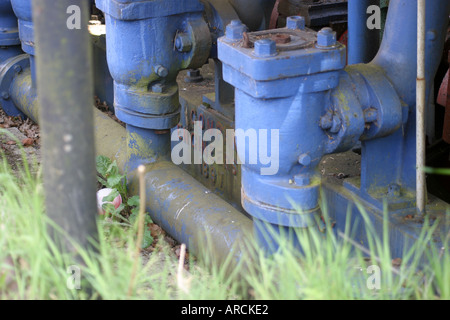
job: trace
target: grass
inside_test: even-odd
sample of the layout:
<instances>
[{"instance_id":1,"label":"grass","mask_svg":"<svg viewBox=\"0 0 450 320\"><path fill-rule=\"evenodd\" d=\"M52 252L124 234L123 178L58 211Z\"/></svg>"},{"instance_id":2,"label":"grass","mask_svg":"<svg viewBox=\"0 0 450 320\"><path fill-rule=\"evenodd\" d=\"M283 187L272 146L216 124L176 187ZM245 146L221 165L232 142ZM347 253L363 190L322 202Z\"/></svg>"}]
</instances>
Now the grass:
<instances>
[{"instance_id":1,"label":"grass","mask_svg":"<svg viewBox=\"0 0 450 320\"><path fill-rule=\"evenodd\" d=\"M200 262L189 261L189 271L177 271L178 261L163 242L156 251L148 255L141 255L131 296L127 294L132 276L135 248L135 229L124 227L116 223L99 220L98 226L99 240L97 253L87 252L79 247L79 259L60 252L47 231L49 222L44 213L43 188L39 172L35 175L31 174L26 161L20 174L13 174L4 156L0 166L0 299L165 299L268 299L434 299L450 299L450 251L428 246L434 226L423 228L420 238L404 256L401 266L393 267L389 248L386 244L387 228L385 223L383 235L376 235L363 208L359 208L366 223L369 242L368 248L363 248L352 242L352 231L349 226L346 231L336 235L328 225L326 232L298 232L298 237L304 252L299 254L289 243L280 238L281 246L278 252L269 257L254 243L248 243L248 256L229 274L225 265L207 268ZM75 283L72 273L79 268L81 274L81 287L88 290L71 289ZM368 285L379 285L380 289L370 290ZM378 281L376 277L378 269L381 273Z\"/></svg>"}]
</instances>

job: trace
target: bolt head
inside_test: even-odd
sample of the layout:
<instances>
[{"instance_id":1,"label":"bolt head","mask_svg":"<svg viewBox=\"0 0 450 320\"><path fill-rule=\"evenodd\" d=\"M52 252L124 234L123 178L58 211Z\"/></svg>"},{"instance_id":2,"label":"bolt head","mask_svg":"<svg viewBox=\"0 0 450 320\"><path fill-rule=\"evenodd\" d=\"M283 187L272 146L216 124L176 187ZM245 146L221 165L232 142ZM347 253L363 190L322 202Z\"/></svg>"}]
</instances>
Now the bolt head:
<instances>
[{"instance_id":1,"label":"bolt head","mask_svg":"<svg viewBox=\"0 0 450 320\"><path fill-rule=\"evenodd\" d=\"M162 84L158 83L152 86L152 92L157 93L163 93L164 89L164 86Z\"/></svg>"},{"instance_id":2,"label":"bolt head","mask_svg":"<svg viewBox=\"0 0 450 320\"><path fill-rule=\"evenodd\" d=\"M328 112L323 116L321 117L320 122L320 127L325 130L329 130L332 126L333 122L333 118L331 113L329 112Z\"/></svg>"},{"instance_id":3,"label":"bolt head","mask_svg":"<svg viewBox=\"0 0 450 320\"><path fill-rule=\"evenodd\" d=\"M155 70L158 76L163 77L167 77L169 72L168 69L163 66L159 65L155 67Z\"/></svg>"},{"instance_id":4,"label":"bolt head","mask_svg":"<svg viewBox=\"0 0 450 320\"><path fill-rule=\"evenodd\" d=\"M227 39L234 41L237 41L242 39L243 38L243 34L246 30L247 29L245 25L240 22L242 21L238 20L232 20L230 24L226 26L226 35Z\"/></svg>"},{"instance_id":5,"label":"bolt head","mask_svg":"<svg viewBox=\"0 0 450 320\"><path fill-rule=\"evenodd\" d=\"M304 154L300 155L298 160L299 164L300 164L304 166L309 166L311 163L311 157L307 154Z\"/></svg>"},{"instance_id":6,"label":"bolt head","mask_svg":"<svg viewBox=\"0 0 450 320\"><path fill-rule=\"evenodd\" d=\"M187 75L185 78L185 82L190 83L194 83L203 81L204 79L200 72L200 70L196 69L190 69L189 71L188 69Z\"/></svg>"},{"instance_id":7,"label":"bolt head","mask_svg":"<svg viewBox=\"0 0 450 320\"><path fill-rule=\"evenodd\" d=\"M14 69L14 72L19 73L23 72L22 71L22 67L19 65L15 65L13 69Z\"/></svg>"},{"instance_id":8,"label":"bolt head","mask_svg":"<svg viewBox=\"0 0 450 320\"><path fill-rule=\"evenodd\" d=\"M335 31L328 27L321 29L318 33L317 38L317 42L318 46L325 47L330 47L336 45L337 41L337 36Z\"/></svg>"},{"instance_id":9,"label":"bolt head","mask_svg":"<svg viewBox=\"0 0 450 320\"><path fill-rule=\"evenodd\" d=\"M295 30L304 30L306 26L305 18L301 16L292 16L287 18L286 26L288 29Z\"/></svg>"},{"instance_id":10,"label":"bolt head","mask_svg":"<svg viewBox=\"0 0 450 320\"><path fill-rule=\"evenodd\" d=\"M8 100L10 97L9 93L7 91L3 91L1 94L1 95L4 100Z\"/></svg>"},{"instance_id":11,"label":"bolt head","mask_svg":"<svg viewBox=\"0 0 450 320\"><path fill-rule=\"evenodd\" d=\"M401 194L401 189L400 185L394 183L388 186L388 195L392 197L400 196Z\"/></svg>"},{"instance_id":12,"label":"bolt head","mask_svg":"<svg viewBox=\"0 0 450 320\"><path fill-rule=\"evenodd\" d=\"M364 110L364 118L366 123L371 123L376 121L377 119L378 113L376 109L372 108L369 108Z\"/></svg>"},{"instance_id":13,"label":"bolt head","mask_svg":"<svg viewBox=\"0 0 450 320\"><path fill-rule=\"evenodd\" d=\"M175 40L175 45L176 49L180 52L190 52L192 49L192 42L189 36L190 35L188 35L184 33L179 33L181 34L178 34Z\"/></svg>"},{"instance_id":14,"label":"bolt head","mask_svg":"<svg viewBox=\"0 0 450 320\"><path fill-rule=\"evenodd\" d=\"M311 181L310 177L306 175L299 174L294 177L294 181L296 185L301 186L306 186L310 185Z\"/></svg>"},{"instance_id":15,"label":"bolt head","mask_svg":"<svg viewBox=\"0 0 450 320\"><path fill-rule=\"evenodd\" d=\"M340 115L334 115L333 118L332 123L332 127L330 128L330 132L333 133L338 133L340 130L342 125L342 121L339 116Z\"/></svg>"},{"instance_id":16,"label":"bolt head","mask_svg":"<svg viewBox=\"0 0 450 320\"><path fill-rule=\"evenodd\" d=\"M254 51L256 56L261 57L268 57L273 56L277 54L276 44L275 41L268 39L263 39L255 42L255 46Z\"/></svg>"}]
</instances>

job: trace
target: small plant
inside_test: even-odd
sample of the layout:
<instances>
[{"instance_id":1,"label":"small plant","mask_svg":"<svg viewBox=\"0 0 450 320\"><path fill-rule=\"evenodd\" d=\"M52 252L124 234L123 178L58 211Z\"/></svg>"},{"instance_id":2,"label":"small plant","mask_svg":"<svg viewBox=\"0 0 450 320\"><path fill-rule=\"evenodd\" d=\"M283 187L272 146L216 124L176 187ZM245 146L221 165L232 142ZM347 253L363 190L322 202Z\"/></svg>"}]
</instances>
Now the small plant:
<instances>
[{"instance_id":1,"label":"small plant","mask_svg":"<svg viewBox=\"0 0 450 320\"><path fill-rule=\"evenodd\" d=\"M117 190L120 195L121 195L125 203L127 200L127 182L126 175L120 174L117 162L112 160L105 156L97 156L96 161L96 167L98 172L100 176L97 176L97 180L105 187Z\"/></svg>"},{"instance_id":2,"label":"small plant","mask_svg":"<svg viewBox=\"0 0 450 320\"><path fill-rule=\"evenodd\" d=\"M136 227L140 204L140 199L138 195L128 198L127 190L127 179L125 174L120 174L116 161L113 161L107 157L99 155L96 159L96 165L98 174L97 178L100 183L107 188L112 189L111 193L102 199L104 203L102 207L105 213L105 217L110 216L114 217L120 220L123 226L132 227ZM145 249L152 245L154 240L152 236L149 228L145 228L143 239L142 248ZM117 208L112 203L119 195L122 197L123 201ZM147 226L153 222L149 215L145 214L145 225Z\"/></svg>"}]
</instances>

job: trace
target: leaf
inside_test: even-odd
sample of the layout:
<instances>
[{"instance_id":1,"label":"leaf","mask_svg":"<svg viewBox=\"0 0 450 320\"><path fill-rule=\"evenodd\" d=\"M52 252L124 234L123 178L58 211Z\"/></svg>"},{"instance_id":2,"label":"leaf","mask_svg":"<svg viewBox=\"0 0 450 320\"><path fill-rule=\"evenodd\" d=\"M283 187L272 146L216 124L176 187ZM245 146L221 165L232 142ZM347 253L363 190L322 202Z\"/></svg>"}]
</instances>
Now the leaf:
<instances>
[{"instance_id":1,"label":"leaf","mask_svg":"<svg viewBox=\"0 0 450 320\"><path fill-rule=\"evenodd\" d=\"M132 206L137 207L140 205L140 197L136 195L137 196L134 196L128 199L127 204L128 206Z\"/></svg>"},{"instance_id":2,"label":"leaf","mask_svg":"<svg viewBox=\"0 0 450 320\"><path fill-rule=\"evenodd\" d=\"M136 221L137 217L138 219L138 213L139 215L138 211L134 211L134 213L132 209L132 213L129 217L129 221L131 225L134 225Z\"/></svg>"},{"instance_id":3,"label":"leaf","mask_svg":"<svg viewBox=\"0 0 450 320\"><path fill-rule=\"evenodd\" d=\"M115 174L116 175L112 175L107 178L107 187L112 188L116 188L120 187L120 183L124 176Z\"/></svg>"},{"instance_id":4,"label":"leaf","mask_svg":"<svg viewBox=\"0 0 450 320\"><path fill-rule=\"evenodd\" d=\"M34 143L34 139L28 138L24 139L21 142L24 147L28 147L33 145Z\"/></svg>"},{"instance_id":5,"label":"leaf","mask_svg":"<svg viewBox=\"0 0 450 320\"><path fill-rule=\"evenodd\" d=\"M151 231L149 229L145 229L143 237L142 249L145 249L151 246L154 240L154 239L151 234Z\"/></svg>"},{"instance_id":6,"label":"leaf","mask_svg":"<svg viewBox=\"0 0 450 320\"><path fill-rule=\"evenodd\" d=\"M106 177L107 171L112 162L108 157L100 155L96 157L96 167L98 172L104 177Z\"/></svg>"},{"instance_id":7,"label":"leaf","mask_svg":"<svg viewBox=\"0 0 450 320\"><path fill-rule=\"evenodd\" d=\"M115 160L114 162L110 163L106 170L106 175L104 176L111 176L118 175L119 173L119 169Z\"/></svg>"},{"instance_id":8,"label":"leaf","mask_svg":"<svg viewBox=\"0 0 450 320\"><path fill-rule=\"evenodd\" d=\"M113 204L111 203L104 203L102 206L103 209L105 213L105 216L107 216L111 214L114 214L115 210L116 210Z\"/></svg>"},{"instance_id":9,"label":"leaf","mask_svg":"<svg viewBox=\"0 0 450 320\"><path fill-rule=\"evenodd\" d=\"M115 189L113 189L111 193L107 196L103 197L102 201L105 202L113 202L114 199L119 196L119 192Z\"/></svg>"},{"instance_id":10,"label":"leaf","mask_svg":"<svg viewBox=\"0 0 450 320\"><path fill-rule=\"evenodd\" d=\"M99 176L97 176L97 181L103 185L101 186L106 186L107 182L107 181Z\"/></svg>"}]
</instances>

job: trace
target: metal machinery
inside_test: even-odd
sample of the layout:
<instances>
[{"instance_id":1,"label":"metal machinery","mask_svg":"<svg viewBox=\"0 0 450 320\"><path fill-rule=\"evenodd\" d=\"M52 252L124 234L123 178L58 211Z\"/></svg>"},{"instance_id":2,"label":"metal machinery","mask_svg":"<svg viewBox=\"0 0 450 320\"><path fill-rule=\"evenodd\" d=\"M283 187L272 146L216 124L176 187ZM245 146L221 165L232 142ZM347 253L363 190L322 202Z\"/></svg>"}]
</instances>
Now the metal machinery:
<instances>
[{"instance_id":1,"label":"metal machinery","mask_svg":"<svg viewBox=\"0 0 450 320\"><path fill-rule=\"evenodd\" d=\"M286 18L286 27L267 31L275 0L151 0L96 0L96 7L103 13L106 27L99 22L91 22L95 51L97 92L103 90L103 100L113 92L115 115L127 125L125 129L98 111L94 112L97 153L113 157L130 177L130 188L135 191L137 181L133 173L139 164L147 165L147 208L155 221L180 242L186 242L195 253L205 240L205 231L219 261L232 251L238 259L243 252L235 246L254 234L265 249L273 250L277 248L276 240L267 237L268 231L290 231L300 228L323 228L322 214L325 206L337 230L345 228L346 214L352 212L352 223L357 223L355 238L365 242L364 229L355 202L361 203L370 215L376 230L381 231L384 207L389 210L390 243L394 255L399 256L410 240L418 236L424 219L415 209L416 167L416 99L417 0L391 0L381 48L373 61L366 51L356 58L368 64L346 65L346 47L337 41L335 31L328 27L315 31L307 27L317 20L328 23L342 17L342 1L333 1L339 10L315 11L305 18L297 14ZM260 159L255 163L237 164L259 150L242 139L236 139L237 156L233 164L200 164L176 166L170 160L171 149L179 143L171 140L171 134L179 127L194 133L196 121L201 123L201 132L214 128L224 133L228 130L279 130L279 171L271 175L261 174L269 165ZM22 48L28 55L17 55L16 41L2 43L11 47L10 59L2 58L0 86L2 108L10 115L25 115L38 120L35 85L33 25L30 0L11 0L19 25ZM431 94L433 81L443 49L450 10L450 2L443 0L428 0L426 6L427 22L426 45L427 95ZM359 141L362 145L361 175L344 180L342 185L323 179L317 167L324 156L352 149ZM435 240L449 231L447 204L430 195L426 214L441 221ZM349 30L361 28L361 2L369 5L372 1L349 1ZM15 27L8 1L1 0L0 26ZM363 46L374 35L362 32L352 41ZM286 10L310 1L285 1ZM269 134L269 149L276 139ZM208 144L200 140L193 144L200 143L203 150ZM203 66L210 61L211 68Z\"/></svg>"}]
</instances>

